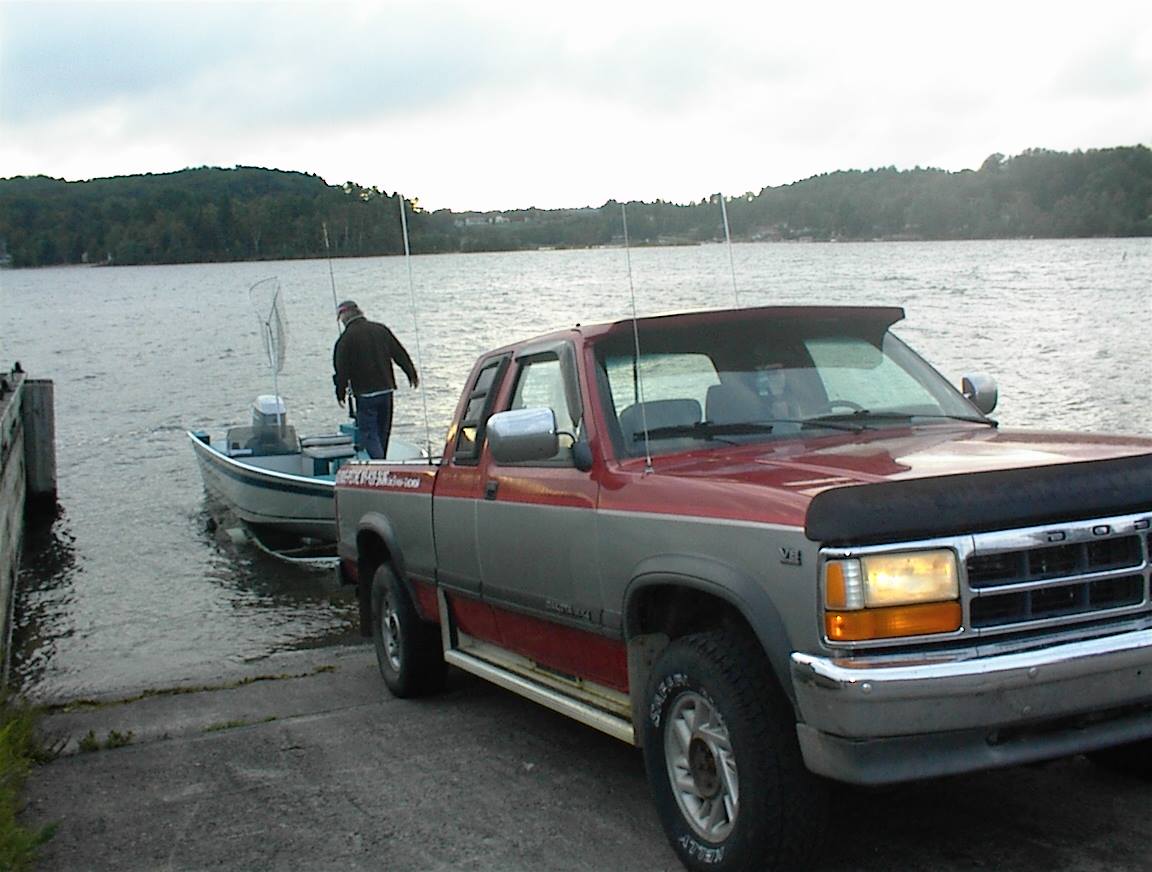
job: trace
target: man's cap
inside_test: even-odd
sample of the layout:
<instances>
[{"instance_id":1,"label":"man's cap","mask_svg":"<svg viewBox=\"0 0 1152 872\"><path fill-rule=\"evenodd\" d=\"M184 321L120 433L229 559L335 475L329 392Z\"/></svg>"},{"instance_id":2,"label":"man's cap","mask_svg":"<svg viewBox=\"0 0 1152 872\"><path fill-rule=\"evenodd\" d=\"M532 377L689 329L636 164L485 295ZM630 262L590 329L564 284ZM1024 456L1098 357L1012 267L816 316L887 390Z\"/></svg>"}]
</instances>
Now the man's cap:
<instances>
[{"instance_id":1,"label":"man's cap","mask_svg":"<svg viewBox=\"0 0 1152 872\"><path fill-rule=\"evenodd\" d=\"M339 316L349 312L359 312L360 310L356 302L352 300L345 300L337 305L337 315Z\"/></svg>"}]
</instances>

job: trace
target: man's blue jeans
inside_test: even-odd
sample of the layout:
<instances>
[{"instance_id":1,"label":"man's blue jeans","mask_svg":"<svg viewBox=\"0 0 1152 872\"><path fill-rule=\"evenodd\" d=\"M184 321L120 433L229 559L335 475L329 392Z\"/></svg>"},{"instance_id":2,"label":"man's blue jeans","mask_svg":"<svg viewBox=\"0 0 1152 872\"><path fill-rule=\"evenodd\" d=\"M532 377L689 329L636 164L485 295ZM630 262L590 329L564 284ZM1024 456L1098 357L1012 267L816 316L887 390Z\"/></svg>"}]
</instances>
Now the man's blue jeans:
<instances>
[{"instance_id":1,"label":"man's blue jeans","mask_svg":"<svg viewBox=\"0 0 1152 872\"><path fill-rule=\"evenodd\" d=\"M371 396L357 396L356 421L360 440L370 458L381 459L386 456L393 416L393 392L389 392Z\"/></svg>"}]
</instances>

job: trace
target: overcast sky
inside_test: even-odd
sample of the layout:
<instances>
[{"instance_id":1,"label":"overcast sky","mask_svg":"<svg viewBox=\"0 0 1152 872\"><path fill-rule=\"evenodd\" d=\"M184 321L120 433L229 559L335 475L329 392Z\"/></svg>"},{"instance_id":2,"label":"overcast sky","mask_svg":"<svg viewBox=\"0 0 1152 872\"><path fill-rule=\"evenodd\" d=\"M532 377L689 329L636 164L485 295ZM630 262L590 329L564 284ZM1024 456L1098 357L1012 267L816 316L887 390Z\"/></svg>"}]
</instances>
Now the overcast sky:
<instances>
[{"instance_id":1,"label":"overcast sky","mask_svg":"<svg viewBox=\"0 0 1152 872\"><path fill-rule=\"evenodd\" d=\"M1152 143L1152 2L812 2L670 2L510 0L335 2L0 2L0 176L43 174L72 180L200 166L261 166L315 173L334 185L347 180L420 199L424 208L495 209L599 206L608 199L689 202L719 191L733 195L840 169L931 166L954 170L977 167L993 151L1011 155L1032 147L1066 150Z\"/></svg>"}]
</instances>

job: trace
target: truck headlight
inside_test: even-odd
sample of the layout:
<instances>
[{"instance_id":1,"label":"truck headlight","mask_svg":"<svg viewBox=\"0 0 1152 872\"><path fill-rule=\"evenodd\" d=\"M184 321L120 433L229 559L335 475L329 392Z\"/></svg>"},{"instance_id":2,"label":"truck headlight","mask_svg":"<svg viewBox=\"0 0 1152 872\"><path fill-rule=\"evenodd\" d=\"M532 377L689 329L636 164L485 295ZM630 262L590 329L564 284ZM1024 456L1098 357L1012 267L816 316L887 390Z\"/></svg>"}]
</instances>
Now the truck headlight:
<instances>
[{"instance_id":1,"label":"truck headlight","mask_svg":"<svg viewBox=\"0 0 1152 872\"><path fill-rule=\"evenodd\" d=\"M962 612L959 601L958 569L954 552L948 548L919 551L897 552L826 561L823 568L823 584L825 607L825 633L832 641L854 641L953 632L961 628Z\"/></svg>"}]
</instances>

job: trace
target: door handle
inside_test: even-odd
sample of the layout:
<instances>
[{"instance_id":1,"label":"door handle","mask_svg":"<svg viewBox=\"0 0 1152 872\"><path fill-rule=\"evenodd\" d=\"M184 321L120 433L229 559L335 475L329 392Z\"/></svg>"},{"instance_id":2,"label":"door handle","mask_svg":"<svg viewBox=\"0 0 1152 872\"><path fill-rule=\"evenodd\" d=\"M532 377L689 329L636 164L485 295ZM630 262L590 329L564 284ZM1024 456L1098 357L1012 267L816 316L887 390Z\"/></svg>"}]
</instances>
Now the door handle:
<instances>
[{"instance_id":1,"label":"door handle","mask_svg":"<svg viewBox=\"0 0 1152 872\"><path fill-rule=\"evenodd\" d=\"M493 479L486 482L484 496L485 500L495 500L499 484L498 480Z\"/></svg>"}]
</instances>

